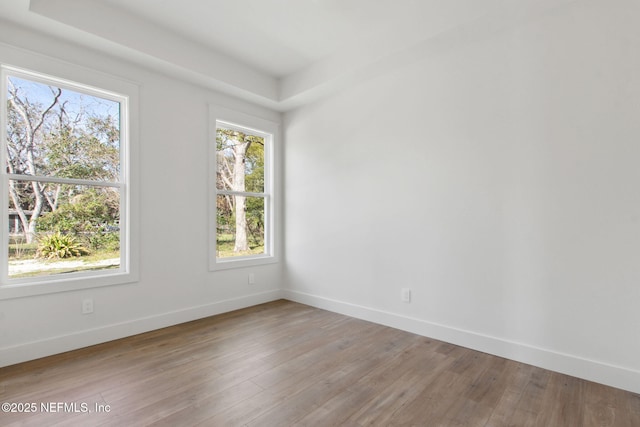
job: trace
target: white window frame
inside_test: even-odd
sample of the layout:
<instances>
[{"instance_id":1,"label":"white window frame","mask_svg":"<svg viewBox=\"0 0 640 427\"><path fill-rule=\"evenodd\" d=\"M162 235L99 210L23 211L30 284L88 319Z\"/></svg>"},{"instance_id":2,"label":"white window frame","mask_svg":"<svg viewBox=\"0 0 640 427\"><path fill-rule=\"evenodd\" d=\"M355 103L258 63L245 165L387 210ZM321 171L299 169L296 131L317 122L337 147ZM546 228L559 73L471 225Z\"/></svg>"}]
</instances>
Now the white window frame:
<instances>
[{"instance_id":1,"label":"white window frame","mask_svg":"<svg viewBox=\"0 0 640 427\"><path fill-rule=\"evenodd\" d=\"M276 190L275 155L277 143L279 136L279 124L277 123L216 105L210 105L209 153L209 270L211 271L254 266L278 262L277 215L278 215ZM217 244L216 240L217 224L217 195L232 193L254 197L258 196L264 198L265 213L265 238L263 254L221 258L217 258ZM216 132L218 127L235 129L263 137L265 142L264 153L265 172L264 193L246 193L223 190L217 190L217 159Z\"/></svg>"},{"instance_id":2,"label":"white window frame","mask_svg":"<svg viewBox=\"0 0 640 427\"><path fill-rule=\"evenodd\" d=\"M8 188L9 180L17 177L8 174L6 170L6 127L4 123L7 114L6 101L8 75L55 86L119 102L121 107L120 128L120 176L117 182L104 183L98 181L68 180L45 176L36 179L46 182L61 182L95 186L109 186L118 188L120 196L120 266L116 269L78 272L28 278L8 278L8 250L9 232L8 227L3 226L0 268L0 300L84 289L135 282L138 278L138 228L137 173L132 166L137 164L137 131L138 85L105 74L29 52L21 52L17 55L8 55L13 57L12 65L0 63L0 119L0 160L2 167L0 174L0 209L6 218L9 206Z\"/></svg>"}]
</instances>

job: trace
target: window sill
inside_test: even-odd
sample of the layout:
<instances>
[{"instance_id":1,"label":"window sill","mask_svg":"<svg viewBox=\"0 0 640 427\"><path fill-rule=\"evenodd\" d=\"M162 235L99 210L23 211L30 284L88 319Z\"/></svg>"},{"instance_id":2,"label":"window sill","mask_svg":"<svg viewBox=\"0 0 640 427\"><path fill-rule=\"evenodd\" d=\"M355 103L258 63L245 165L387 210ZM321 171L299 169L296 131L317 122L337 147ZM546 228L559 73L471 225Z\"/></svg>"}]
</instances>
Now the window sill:
<instances>
[{"instance_id":1,"label":"window sill","mask_svg":"<svg viewBox=\"0 0 640 427\"><path fill-rule=\"evenodd\" d=\"M278 261L276 257L269 255L265 255L263 256L239 257L235 258L231 257L227 259L216 259L211 262L209 270L211 271L215 271L239 268L251 267L261 265L277 263Z\"/></svg>"},{"instance_id":2,"label":"window sill","mask_svg":"<svg viewBox=\"0 0 640 427\"><path fill-rule=\"evenodd\" d=\"M48 276L41 281L35 281L31 280L27 282L15 281L11 281L0 286L0 300L26 297L72 291L83 290L100 287L132 283L138 281L137 275L133 273L113 272L104 272L104 274L96 274L94 271L90 277L82 275L75 276L63 275L58 280Z\"/></svg>"}]
</instances>

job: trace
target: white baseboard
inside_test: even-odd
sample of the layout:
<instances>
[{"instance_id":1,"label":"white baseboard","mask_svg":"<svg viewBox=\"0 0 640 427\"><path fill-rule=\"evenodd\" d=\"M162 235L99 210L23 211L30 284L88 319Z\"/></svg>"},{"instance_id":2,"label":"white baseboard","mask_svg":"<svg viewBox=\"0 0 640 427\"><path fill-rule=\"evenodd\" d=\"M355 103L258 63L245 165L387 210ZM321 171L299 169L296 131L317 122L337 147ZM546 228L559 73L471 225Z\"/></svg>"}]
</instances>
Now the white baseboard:
<instances>
[{"instance_id":1,"label":"white baseboard","mask_svg":"<svg viewBox=\"0 0 640 427\"><path fill-rule=\"evenodd\" d=\"M289 300L368 321L392 327L409 332L469 348L546 369L640 394L640 372L635 370L587 359L577 356L558 352L496 337L476 333L401 315L292 290L283 290L283 297Z\"/></svg>"},{"instance_id":2,"label":"white baseboard","mask_svg":"<svg viewBox=\"0 0 640 427\"><path fill-rule=\"evenodd\" d=\"M77 349L166 327L276 300L282 298L334 312L384 325L535 366L637 393L640 393L640 372L627 368L604 363L508 340L476 333L376 309L291 290L275 290L266 292L240 297L120 323L0 349L0 367L6 366Z\"/></svg>"},{"instance_id":3,"label":"white baseboard","mask_svg":"<svg viewBox=\"0 0 640 427\"><path fill-rule=\"evenodd\" d=\"M85 347L110 341L178 324L268 302L283 298L281 289L235 298L142 318L92 329L4 348L0 348L0 367L11 365Z\"/></svg>"}]
</instances>

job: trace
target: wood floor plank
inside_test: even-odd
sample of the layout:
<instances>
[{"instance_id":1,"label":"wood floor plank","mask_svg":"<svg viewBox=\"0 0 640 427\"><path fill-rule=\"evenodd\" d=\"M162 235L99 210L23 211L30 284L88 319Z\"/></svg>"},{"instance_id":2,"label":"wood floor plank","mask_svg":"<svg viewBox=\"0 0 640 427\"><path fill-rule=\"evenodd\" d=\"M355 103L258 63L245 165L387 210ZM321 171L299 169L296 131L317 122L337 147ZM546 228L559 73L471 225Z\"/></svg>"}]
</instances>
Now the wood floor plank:
<instances>
[{"instance_id":1,"label":"wood floor plank","mask_svg":"<svg viewBox=\"0 0 640 427\"><path fill-rule=\"evenodd\" d=\"M508 425L511 420L531 375L533 368L534 367L511 361L507 361L503 371L501 375L503 384L503 391L495 405L491 414L484 427L496 427Z\"/></svg>"},{"instance_id":2,"label":"wood floor plank","mask_svg":"<svg viewBox=\"0 0 640 427\"><path fill-rule=\"evenodd\" d=\"M640 427L640 395L597 384L375 324L287 301L280 300L103 344L0 369L0 401L38 404L37 413L0 413L0 426L194 426L365 426L527 426ZM92 412L72 411L43 412L39 406L57 402L88 406ZM109 411L95 412L97 407L109 407Z\"/></svg>"},{"instance_id":3,"label":"wood floor plank","mask_svg":"<svg viewBox=\"0 0 640 427\"><path fill-rule=\"evenodd\" d=\"M524 384L524 389L517 403L514 411L508 425L521 426L537 426L537 419L539 414L549 413L550 409L543 407L543 401L545 394L548 389L548 385L552 372L537 368L532 370L528 383Z\"/></svg>"},{"instance_id":4,"label":"wood floor plank","mask_svg":"<svg viewBox=\"0 0 640 427\"><path fill-rule=\"evenodd\" d=\"M583 414L584 418L582 422L584 424L596 425L604 427L609 427L615 425L617 416L617 408L620 407L619 397L619 393L607 393L604 389L606 386L594 383L587 383L585 386L585 401ZM624 422L624 416L617 420Z\"/></svg>"},{"instance_id":5,"label":"wood floor plank","mask_svg":"<svg viewBox=\"0 0 640 427\"><path fill-rule=\"evenodd\" d=\"M244 381L229 389L216 394L207 396L206 398L198 397L193 404L160 419L152 424L158 426L196 425L222 412L258 395L263 389L256 385L250 381Z\"/></svg>"},{"instance_id":6,"label":"wood floor plank","mask_svg":"<svg viewBox=\"0 0 640 427\"><path fill-rule=\"evenodd\" d=\"M580 425L583 419L582 412L584 407L584 403L582 389L586 382L572 377L555 373L551 373L551 378L545 390L545 395L542 406L545 410L540 412L537 418L537 425Z\"/></svg>"}]
</instances>

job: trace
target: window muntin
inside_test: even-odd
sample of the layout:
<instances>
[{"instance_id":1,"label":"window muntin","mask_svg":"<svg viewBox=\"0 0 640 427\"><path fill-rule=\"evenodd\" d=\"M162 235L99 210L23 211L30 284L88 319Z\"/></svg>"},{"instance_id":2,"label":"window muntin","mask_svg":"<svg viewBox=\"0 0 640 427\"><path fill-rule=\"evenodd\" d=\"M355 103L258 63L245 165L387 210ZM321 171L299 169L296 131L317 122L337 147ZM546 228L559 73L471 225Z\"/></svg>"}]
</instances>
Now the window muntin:
<instances>
[{"instance_id":1,"label":"window muntin","mask_svg":"<svg viewBox=\"0 0 640 427\"><path fill-rule=\"evenodd\" d=\"M3 209L9 225L3 231L5 246L2 273L2 286L26 285L129 273L128 193L126 167L128 135L128 96L44 75L10 67L2 67L2 121L6 124L2 130L3 190ZM83 256L58 258L70 251Z\"/></svg>"}]
</instances>

